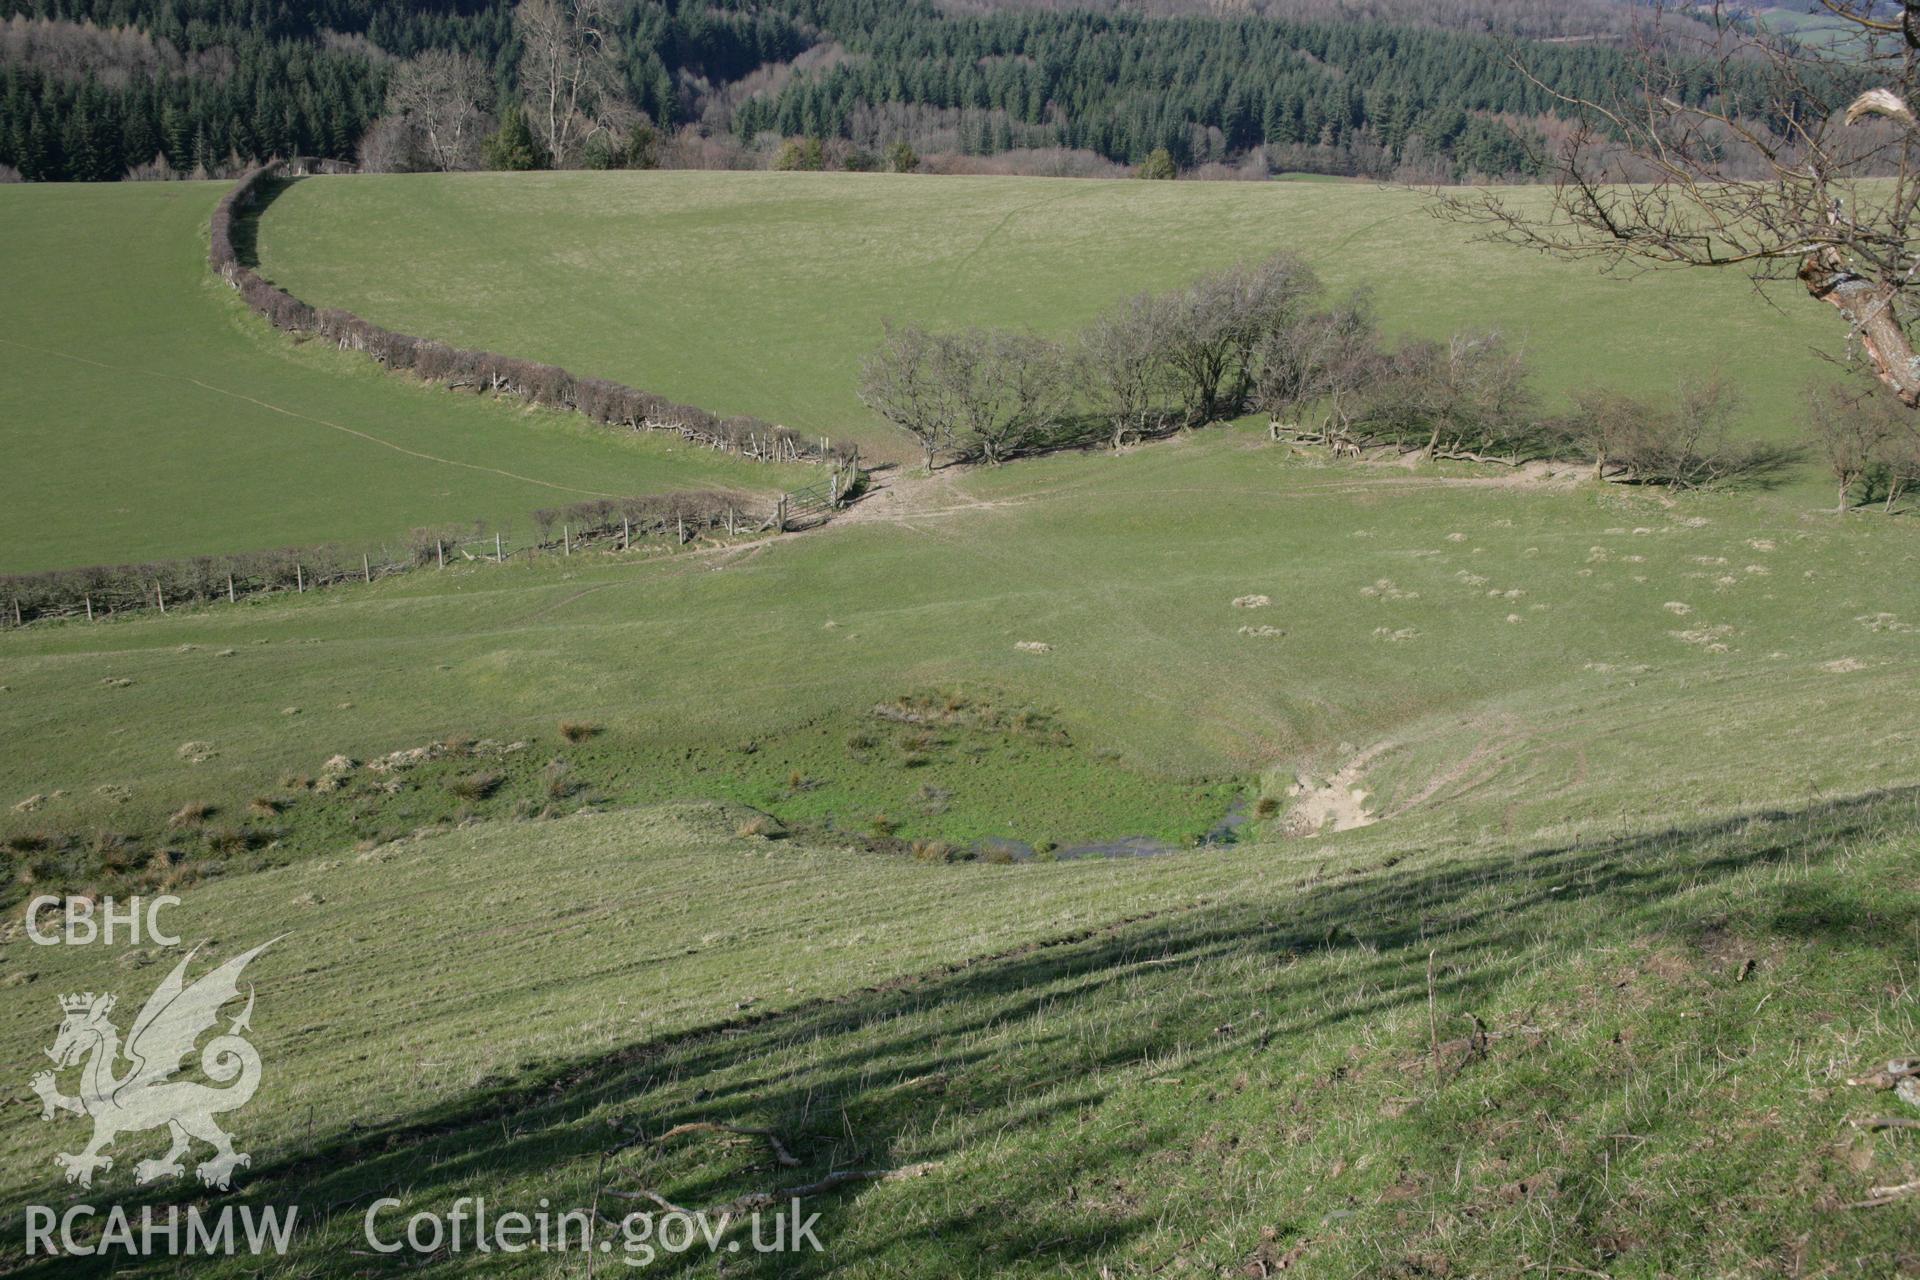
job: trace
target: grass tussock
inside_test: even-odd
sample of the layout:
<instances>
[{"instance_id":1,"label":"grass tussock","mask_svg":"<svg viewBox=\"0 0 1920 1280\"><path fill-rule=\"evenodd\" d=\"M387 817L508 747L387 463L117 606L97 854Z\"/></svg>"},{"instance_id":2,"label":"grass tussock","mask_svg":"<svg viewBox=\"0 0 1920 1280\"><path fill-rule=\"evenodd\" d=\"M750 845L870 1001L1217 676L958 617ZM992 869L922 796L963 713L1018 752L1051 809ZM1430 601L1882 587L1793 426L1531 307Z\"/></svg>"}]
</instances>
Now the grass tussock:
<instances>
[{"instance_id":1,"label":"grass tussock","mask_svg":"<svg viewBox=\"0 0 1920 1280\"><path fill-rule=\"evenodd\" d=\"M957 846L947 841L938 839L920 839L912 842L910 846L911 854L916 861L927 863L946 863L958 860L960 851Z\"/></svg>"},{"instance_id":2,"label":"grass tussock","mask_svg":"<svg viewBox=\"0 0 1920 1280\"><path fill-rule=\"evenodd\" d=\"M544 792L548 799L554 802L563 801L579 792L584 786L575 775L572 766L566 761L556 759L549 762L542 774Z\"/></svg>"},{"instance_id":3,"label":"grass tussock","mask_svg":"<svg viewBox=\"0 0 1920 1280\"><path fill-rule=\"evenodd\" d=\"M581 744L599 735L604 731L602 726L596 723L582 720L564 720L559 723L558 729L563 739L572 744Z\"/></svg>"},{"instance_id":4,"label":"grass tussock","mask_svg":"<svg viewBox=\"0 0 1920 1280\"><path fill-rule=\"evenodd\" d=\"M471 802L487 799L498 790L505 780L504 774L494 770L481 770L475 772L457 775L448 779L444 785L447 792L458 799Z\"/></svg>"},{"instance_id":5,"label":"grass tussock","mask_svg":"<svg viewBox=\"0 0 1920 1280\"><path fill-rule=\"evenodd\" d=\"M245 852L253 847L259 839L253 831L237 824L222 824L205 830L202 837L208 848L217 853L229 856Z\"/></svg>"},{"instance_id":6,"label":"grass tussock","mask_svg":"<svg viewBox=\"0 0 1920 1280\"><path fill-rule=\"evenodd\" d=\"M168 827L176 829L199 826L205 823L218 812L217 807L210 802L194 801L182 805L168 818Z\"/></svg>"}]
</instances>

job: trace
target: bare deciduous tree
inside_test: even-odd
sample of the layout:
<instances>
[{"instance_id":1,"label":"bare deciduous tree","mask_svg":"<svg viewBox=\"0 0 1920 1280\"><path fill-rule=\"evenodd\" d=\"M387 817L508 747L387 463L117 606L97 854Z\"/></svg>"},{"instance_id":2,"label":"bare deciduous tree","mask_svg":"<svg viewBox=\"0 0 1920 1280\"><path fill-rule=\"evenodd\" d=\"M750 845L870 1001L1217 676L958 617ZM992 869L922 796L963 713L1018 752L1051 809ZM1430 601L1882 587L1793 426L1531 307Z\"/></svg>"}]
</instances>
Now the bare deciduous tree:
<instances>
[{"instance_id":1,"label":"bare deciduous tree","mask_svg":"<svg viewBox=\"0 0 1920 1280\"><path fill-rule=\"evenodd\" d=\"M474 168L478 160L480 143L488 122L484 108L492 88L485 66L469 55L452 50L428 50L398 67L390 80L385 105L386 117L400 120L411 134L420 159L435 170L448 171Z\"/></svg>"},{"instance_id":2,"label":"bare deciduous tree","mask_svg":"<svg viewBox=\"0 0 1920 1280\"><path fill-rule=\"evenodd\" d=\"M1606 479L1609 467L1628 467L1630 459L1640 456L1654 432L1659 411L1646 400L1609 389L1593 388L1574 392L1574 409L1560 424L1563 436L1571 446L1593 459L1593 479Z\"/></svg>"},{"instance_id":3,"label":"bare deciduous tree","mask_svg":"<svg viewBox=\"0 0 1920 1280\"><path fill-rule=\"evenodd\" d=\"M1379 377L1365 390L1358 416L1370 429L1408 445L1424 436L1420 451L1427 460L1439 456L1484 460L1489 453L1507 452L1529 434L1535 422L1526 361L1498 332L1455 335L1444 343L1408 342L1392 355Z\"/></svg>"},{"instance_id":4,"label":"bare deciduous tree","mask_svg":"<svg viewBox=\"0 0 1920 1280\"><path fill-rule=\"evenodd\" d=\"M1824 384L1809 389L1808 434L1830 470L1836 485L1836 513L1844 513L1852 504L1853 490L1877 468L1885 467L1897 453L1897 445L1913 434L1902 410L1898 417L1888 398L1873 385ZM1887 482L1890 492L1898 482L1890 475Z\"/></svg>"},{"instance_id":5,"label":"bare deciduous tree","mask_svg":"<svg viewBox=\"0 0 1920 1280\"><path fill-rule=\"evenodd\" d=\"M957 442L961 448L994 466L1029 447L1042 430L1053 423L1065 407L1071 390L1063 351L1054 343L1024 333L974 329L948 338L943 344L937 374L945 383L953 406Z\"/></svg>"},{"instance_id":6,"label":"bare deciduous tree","mask_svg":"<svg viewBox=\"0 0 1920 1280\"><path fill-rule=\"evenodd\" d=\"M1852 38L1812 39L1742 21L1720 0L1685 0L1664 10L1686 21L1650 31L1635 56L1636 75L1630 89L1604 100L1572 97L1535 82L1582 122L1547 163L1557 180L1550 214L1494 193L1447 199L1447 213L1493 227L1500 238L1558 256L1596 258L1614 266L1742 268L1762 280L1797 280L1811 297L1834 307L1872 372L1909 407L1920 406L1920 365L1909 330L1920 276L1920 124L1912 107L1920 85L1920 0L1820 0L1829 15L1852 31ZM1698 93L1703 78L1722 87L1718 93Z\"/></svg>"},{"instance_id":7,"label":"bare deciduous tree","mask_svg":"<svg viewBox=\"0 0 1920 1280\"><path fill-rule=\"evenodd\" d=\"M896 326L887 321L881 345L863 360L858 394L863 403L881 417L910 434L921 444L925 471L932 474L938 452L954 445L954 410L944 369L945 339L915 326Z\"/></svg>"},{"instance_id":8,"label":"bare deciduous tree","mask_svg":"<svg viewBox=\"0 0 1920 1280\"><path fill-rule=\"evenodd\" d=\"M1167 363L1176 376L1189 424L1196 425L1217 419L1230 409L1237 408L1251 389L1254 377L1253 356L1265 335L1286 325L1321 288L1311 269L1294 254L1280 253L1258 263L1239 264L1202 277L1171 296L1165 347Z\"/></svg>"},{"instance_id":9,"label":"bare deciduous tree","mask_svg":"<svg viewBox=\"0 0 1920 1280\"><path fill-rule=\"evenodd\" d=\"M1323 411L1319 435L1339 451L1351 448L1350 431L1365 389L1382 373L1388 357L1381 347L1370 294L1361 290L1328 310L1312 312L1270 332L1260 351L1256 403L1276 419L1317 405Z\"/></svg>"},{"instance_id":10,"label":"bare deciduous tree","mask_svg":"<svg viewBox=\"0 0 1920 1280\"><path fill-rule=\"evenodd\" d=\"M1130 433L1138 438L1159 429L1168 416L1174 380L1165 355L1173 317L1165 297L1144 292L1124 300L1099 315L1080 335L1077 354L1086 389L1096 409L1105 417L1110 427L1112 448L1121 449Z\"/></svg>"},{"instance_id":11,"label":"bare deciduous tree","mask_svg":"<svg viewBox=\"0 0 1920 1280\"><path fill-rule=\"evenodd\" d=\"M616 15L611 0L521 0L515 7L515 29L522 42L520 77L541 142L555 167L575 163L587 141L606 132L619 132L636 117L632 107L624 101L612 27Z\"/></svg>"},{"instance_id":12,"label":"bare deciduous tree","mask_svg":"<svg viewBox=\"0 0 1920 1280\"><path fill-rule=\"evenodd\" d=\"M1909 422L1906 429L1882 440L1876 455L1876 463L1882 474L1885 486L1884 511L1891 513L1897 501L1920 484L1920 433Z\"/></svg>"}]
</instances>

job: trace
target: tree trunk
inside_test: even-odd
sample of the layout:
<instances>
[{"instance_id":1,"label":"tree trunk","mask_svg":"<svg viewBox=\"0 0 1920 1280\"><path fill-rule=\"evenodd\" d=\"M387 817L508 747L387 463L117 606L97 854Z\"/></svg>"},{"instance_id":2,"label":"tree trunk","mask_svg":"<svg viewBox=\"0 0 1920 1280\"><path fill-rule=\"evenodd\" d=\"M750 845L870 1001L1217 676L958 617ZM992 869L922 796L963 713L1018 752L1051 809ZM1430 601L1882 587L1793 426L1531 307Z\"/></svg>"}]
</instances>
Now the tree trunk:
<instances>
[{"instance_id":1,"label":"tree trunk","mask_svg":"<svg viewBox=\"0 0 1920 1280\"><path fill-rule=\"evenodd\" d=\"M1920 364L1907 333L1895 314L1891 291L1876 285L1847 268L1839 252L1830 246L1806 257L1798 274L1813 298L1830 303L1847 318L1878 378L1909 407L1920 407Z\"/></svg>"}]
</instances>

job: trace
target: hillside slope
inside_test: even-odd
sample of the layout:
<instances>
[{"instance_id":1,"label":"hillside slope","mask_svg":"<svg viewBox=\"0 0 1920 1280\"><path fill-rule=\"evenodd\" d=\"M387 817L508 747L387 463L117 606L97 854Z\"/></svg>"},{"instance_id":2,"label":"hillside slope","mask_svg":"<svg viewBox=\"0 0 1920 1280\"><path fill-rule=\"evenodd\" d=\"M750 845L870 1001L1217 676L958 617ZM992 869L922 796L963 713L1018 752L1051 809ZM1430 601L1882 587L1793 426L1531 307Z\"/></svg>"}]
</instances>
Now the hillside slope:
<instances>
[{"instance_id":1,"label":"hillside slope","mask_svg":"<svg viewBox=\"0 0 1920 1280\"><path fill-rule=\"evenodd\" d=\"M1079 844L1144 834L1177 843L1202 836L1238 795L1287 807L1297 772L1323 779L1354 763L1376 815L1442 808L1467 827L1678 819L1703 804L1730 807L1918 782L1908 704L1920 611L1920 535L1900 522L1804 511L1785 499L1700 495L1673 502L1611 486L1553 487L1326 462L1265 443L1263 433L1224 428L1122 455L1066 455L914 486L901 479L821 531L661 557L601 552L402 576L366 587L96 625L38 626L4 636L5 714L34 749L0 753L1 834L71 841L16 857L44 880L93 876L103 857L140 866L154 847L231 870L450 821L686 798L731 798L793 823L907 839ZM528 745L499 759L451 749L413 775L358 775L345 791L317 788L328 763L475 739ZM561 740L561 720L599 730L580 743ZM134 853L93 836L100 829L134 836ZM211 821L168 824L209 805Z\"/></svg>"},{"instance_id":2,"label":"hillside slope","mask_svg":"<svg viewBox=\"0 0 1920 1280\"><path fill-rule=\"evenodd\" d=\"M291 344L250 315L205 265L207 220L226 183L145 183L114 186L0 186L0 218L16 237L0 309L0 445L8 460L9 497L0 507L0 573L341 541L354 545L393 542L414 526L484 520L530 525L531 511L602 496L707 486L774 491L812 479L811 471L736 463L711 451L589 427L572 418L444 393L386 375L359 356Z\"/></svg>"},{"instance_id":3,"label":"hillside slope","mask_svg":"<svg viewBox=\"0 0 1920 1280\"><path fill-rule=\"evenodd\" d=\"M1705 813L1667 830L1608 829L1577 840L1440 837L1416 827L1159 859L1017 867L927 866L828 847L733 838L734 813L701 806L541 824L539 877L527 876L528 828L510 825L389 845L192 890L171 919L209 961L278 937L250 970L266 1084L234 1128L254 1159L227 1203L300 1206L287 1272L325 1277L378 1273L372 1245L402 1240L408 1214L447 1215L461 1196L484 1196L492 1212L601 1208L604 1270L647 1257L610 1222L661 1201L694 1209L816 1182L834 1170L913 1171L810 1195L822 1251L780 1255L722 1251L726 1274L755 1276L1400 1275L1912 1274L1920 1200L1846 1208L1920 1174L1914 1134L1851 1128L1897 1103L1847 1079L1912 1050L1917 1026L1909 972L1920 897L1909 854L1920 818L1912 792L1758 812ZM46 1041L55 994L78 989L141 992L161 975L160 955L124 948L28 948L8 946L0 1028L8 1060L26 1062ZM70 1202L49 1157L78 1133L17 1106L0 1142L8 1269L23 1276L105 1274L105 1263L23 1258L17 1204ZM476 1253L469 1242L434 1268L459 1275L580 1275L581 1255ZM125 1168L151 1144L128 1135L90 1200L140 1205ZM248 1257L146 1265L147 1274L250 1276L261 1263ZM652 1257L655 1273L712 1274L705 1247ZM766 1127L777 1140L718 1132L665 1133L685 1123Z\"/></svg>"},{"instance_id":4,"label":"hillside slope","mask_svg":"<svg viewBox=\"0 0 1920 1280\"><path fill-rule=\"evenodd\" d=\"M389 176L295 182L261 217L263 269L299 296L411 331L556 361L728 412L746 412L908 453L855 399L859 360L878 340L884 318L941 326L1010 325L1062 336L1128 293L1180 285L1206 269L1284 249L1301 254L1332 288L1371 287L1389 329L1433 337L1459 329L1500 329L1527 351L1550 398L1593 384L1665 394L1682 374L1720 366L1745 395L1744 431L1775 441L1798 436L1804 381L1832 371L1815 353L1839 347L1827 310L1786 292L1777 310L1758 304L1740 273L1656 273L1625 280L1478 241L1475 231L1435 219L1421 194L1360 184L1193 184L875 175L666 173Z\"/></svg>"}]
</instances>

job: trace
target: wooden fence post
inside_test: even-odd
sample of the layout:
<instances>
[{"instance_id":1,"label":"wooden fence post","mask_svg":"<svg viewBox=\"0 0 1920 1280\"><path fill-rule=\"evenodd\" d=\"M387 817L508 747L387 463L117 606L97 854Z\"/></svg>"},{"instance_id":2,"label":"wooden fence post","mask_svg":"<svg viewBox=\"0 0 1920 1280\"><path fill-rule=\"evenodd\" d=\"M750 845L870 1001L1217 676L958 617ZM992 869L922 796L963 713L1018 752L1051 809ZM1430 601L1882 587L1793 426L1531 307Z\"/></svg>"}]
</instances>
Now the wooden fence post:
<instances>
[{"instance_id":1,"label":"wooden fence post","mask_svg":"<svg viewBox=\"0 0 1920 1280\"><path fill-rule=\"evenodd\" d=\"M364 580L367 584L371 584L370 560L368 554L363 552L363 576Z\"/></svg>"},{"instance_id":2,"label":"wooden fence post","mask_svg":"<svg viewBox=\"0 0 1920 1280\"><path fill-rule=\"evenodd\" d=\"M570 531L570 526L563 524L563 541L564 555L570 556L571 552Z\"/></svg>"},{"instance_id":3,"label":"wooden fence post","mask_svg":"<svg viewBox=\"0 0 1920 1280\"><path fill-rule=\"evenodd\" d=\"M93 612L91 604L90 593L84 597L85 603L87 621L91 624L94 620Z\"/></svg>"},{"instance_id":4,"label":"wooden fence post","mask_svg":"<svg viewBox=\"0 0 1920 1280\"><path fill-rule=\"evenodd\" d=\"M623 515L623 531L622 550L626 551L630 550L631 542L631 522L629 516Z\"/></svg>"},{"instance_id":5,"label":"wooden fence post","mask_svg":"<svg viewBox=\"0 0 1920 1280\"><path fill-rule=\"evenodd\" d=\"M726 529L729 537L733 536L735 532L735 513L734 509L731 505L727 508L726 515Z\"/></svg>"},{"instance_id":6,"label":"wooden fence post","mask_svg":"<svg viewBox=\"0 0 1920 1280\"><path fill-rule=\"evenodd\" d=\"M776 515L776 531L785 532L787 525L788 500L787 495L782 494L779 498Z\"/></svg>"},{"instance_id":7,"label":"wooden fence post","mask_svg":"<svg viewBox=\"0 0 1920 1280\"><path fill-rule=\"evenodd\" d=\"M445 566L444 547L442 540L436 538L436 555L438 567L443 570Z\"/></svg>"},{"instance_id":8,"label":"wooden fence post","mask_svg":"<svg viewBox=\"0 0 1920 1280\"><path fill-rule=\"evenodd\" d=\"M298 561L296 561L296 582L297 592L304 593L304 578L302 569Z\"/></svg>"},{"instance_id":9,"label":"wooden fence post","mask_svg":"<svg viewBox=\"0 0 1920 1280\"><path fill-rule=\"evenodd\" d=\"M496 536L496 563L503 563L504 561L501 536L497 531Z\"/></svg>"},{"instance_id":10,"label":"wooden fence post","mask_svg":"<svg viewBox=\"0 0 1920 1280\"><path fill-rule=\"evenodd\" d=\"M684 545L687 539L684 517L683 515L676 515L677 540L680 545Z\"/></svg>"},{"instance_id":11,"label":"wooden fence post","mask_svg":"<svg viewBox=\"0 0 1920 1280\"><path fill-rule=\"evenodd\" d=\"M166 612L166 608L164 600L164 594L160 583L156 581L155 585L156 589L156 598L159 610L163 616ZM16 598L15 604L16 626L18 622L18 603Z\"/></svg>"},{"instance_id":12,"label":"wooden fence post","mask_svg":"<svg viewBox=\"0 0 1920 1280\"><path fill-rule=\"evenodd\" d=\"M20 605L17 596L12 599L12 609L14 624L16 628L22 625Z\"/></svg>"},{"instance_id":13,"label":"wooden fence post","mask_svg":"<svg viewBox=\"0 0 1920 1280\"><path fill-rule=\"evenodd\" d=\"M234 579L231 573L228 575L228 591L230 604L237 603Z\"/></svg>"}]
</instances>

